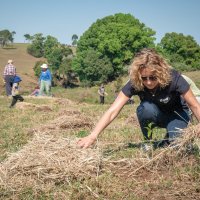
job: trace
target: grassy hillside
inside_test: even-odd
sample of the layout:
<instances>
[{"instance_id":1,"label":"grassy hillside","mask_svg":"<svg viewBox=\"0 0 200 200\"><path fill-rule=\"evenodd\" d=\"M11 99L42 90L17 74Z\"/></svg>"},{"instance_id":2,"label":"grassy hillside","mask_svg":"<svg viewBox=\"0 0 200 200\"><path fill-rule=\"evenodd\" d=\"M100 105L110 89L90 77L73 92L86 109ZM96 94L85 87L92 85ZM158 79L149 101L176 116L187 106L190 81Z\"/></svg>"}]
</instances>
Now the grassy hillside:
<instances>
[{"instance_id":1,"label":"grassy hillside","mask_svg":"<svg viewBox=\"0 0 200 200\"><path fill-rule=\"evenodd\" d=\"M21 84L21 88L23 92L29 93L34 87L37 83L37 79L34 75L33 67L36 61L41 60L30 55L26 52L27 46L29 44L23 43L19 44L12 44L14 45L7 47L9 48L0 48L0 70L2 75L4 68L4 67L8 60L9 59L13 59L14 63L17 68L17 73L21 76L23 80ZM94 87L90 89L89 88L85 89L85 88L68 89L60 88L53 88L53 93L58 97L66 97L74 101L74 100L80 102L96 103L98 102L97 87ZM107 98L107 102L110 103L114 100L115 82L114 82L107 85L106 89L109 94ZM190 72L184 73L193 79L196 83L199 88L200 86L200 71L196 71L194 72ZM3 81L1 77L0 80L0 95L5 94L5 90L3 86ZM125 83L128 79L128 77L123 77L123 83ZM75 92L78 95L74 95Z\"/></svg>"},{"instance_id":2,"label":"grassy hillside","mask_svg":"<svg viewBox=\"0 0 200 200\"><path fill-rule=\"evenodd\" d=\"M41 60L30 55L26 52L27 46L29 44L25 44L22 43L18 44L14 44L6 48L0 48L0 70L2 75L5 66L8 60L10 59L14 60L14 65L15 65L17 69L17 73L22 77L23 81L21 84L23 91L29 90L29 89L34 87L36 83L36 77L35 79L33 68L36 61ZM3 81L1 77L0 82L0 86L2 89L3 83ZM5 92L1 90L0 91L1 94Z\"/></svg>"}]
</instances>

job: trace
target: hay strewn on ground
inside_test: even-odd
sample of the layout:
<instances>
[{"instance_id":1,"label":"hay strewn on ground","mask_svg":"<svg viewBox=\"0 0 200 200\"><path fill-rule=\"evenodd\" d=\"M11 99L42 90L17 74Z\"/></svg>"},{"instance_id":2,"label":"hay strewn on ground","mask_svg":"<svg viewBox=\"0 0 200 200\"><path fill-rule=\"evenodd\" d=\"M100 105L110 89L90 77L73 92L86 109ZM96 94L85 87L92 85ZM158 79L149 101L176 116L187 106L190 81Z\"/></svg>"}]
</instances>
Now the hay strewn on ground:
<instances>
[{"instance_id":1,"label":"hay strewn on ground","mask_svg":"<svg viewBox=\"0 0 200 200\"><path fill-rule=\"evenodd\" d=\"M70 100L65 98L66 99L60 98L53 98L54 103L56 104L60 104L64 106L74 105L75 103L74 102Z\"/></svg>"},{"instance_id":2,"label":"hay strewn on ground","mask_svg":"<svg viewBox=\"0 0 200 200\"><path fill-rule=\"evenodd\" d=\"M200 199L199 193L200 191L199 180L200 182L200 174L192 174L192 172L185 169L189 168L188 169L196 166L198 168L200 163L196 159L194 155L195 153L200 155L200 132L199 125L195 126L191 126L184 130L183 136L176 140L176 141L166 148L161 148L151 152L146 153L142 152L143 151L138 152L137 156L131 159L113 160L106 163L107 170L111 170L117 176L123 179L129 180L134 178L134 186L130 190L137 196L143 199L151 200L156 199L177 200ZM171 174L173 174L176 176L171 177ZM178 172L174 174L174 170ZM180 168L183 171L178 171Z\"/></svg>"},{"instance_id":3,"label":"hay strewn on ground","mask_svg":"<svg viewBox=\"0 0 200 200\"><path fill-rule=\"evenodd\" d=\"M0 187L1 191L6 191L13 192L14 195L22 193L27 188L31 188L37 194L38 191L48 192L58 185L65 183L71 185L73 181L85 184L84 180L88 178L93 181L98 180L97 176L101 174L104 176L108 174L112 176L110 185L112 188L103 192L100 181L94 192L90 187L86 185L86 189L96 198L105 195L106 200L109 196L109 192L121 191L125 196L131 193L138 197L145 199L160 199L175 200L198 199L200 188L198 183L199 175L191 176L190 172L185 171L183 169L194 165L198 167L198 163L188 146L192 143L199 148L199 126L191 126L185 130L184 136L167 148L161 148L149 153L145 153L136 148L136 152L132 158L125 157L121 159L109 157L102 153L104 146L98 143L96 149L79 149L76 144L77 138L69 136L66 139L60 132L71 132L82 129L91 129L94 125L92 119L73 107L66 106L67 109L61 109L53 120L49 120L47 124L38 126L32 129L34 133L32 140L19 151L10 155L6 160L0 164ZM24 102L17 104L19 109L27 109L31 108L35 109L42 108L43 105L37 105ZM69 105L70 102L60 99L53 99L52 103ZM138 122L135 115L125 122L138 126ZM131 148L124 145L118 148L117 143L115 146L120 152L124 148ZM179 168L183 171L175 173L173 172ZM169 177L172 173L174 177ZM118 181L114 182L115 178Z\"/></svg>"},{"instance_id":4,"label":"hay strewn on ground","mask_svg":"<svg viewBox=\"0 0 200 200\"><path fill-rule=\"evenodd\" d=\"M52 98L48 98L51 99L53 104L61 104L67 108L68 109L62 109L64 110L58 112L58 114L55 118L55 119L50 121L45 125L39 125L38 127L34 127L28 130L28 133L31 134L39 131L40 132L47 132L52 135L52 132L57 132L63 130L74 130L82 128L87 129L91 129L94 125L94 124L91 119L87 116L86 116L79 111L74 109L73 107L70 107L70 105L74 104L74 103L67 99ZM37 111L46 112L51 112L52 110L52 106L50 105L37 105L32 103L22 102L18 102L16 105L16 109L26 110L28 109L32 109L37 112ZM37 98L45 98L43 97L34 97Z\"/></svg>"},{"instance_id":5,"label":"hay strewn on ground","mask_svg":"<svg viewBox=\"0 0 200 200\"><path fill-rule=\"evenodd\" d=\"M48 112L52 111L52 108L50 106L46 105L38 105L31 103L23 102L19 102L14 106L18 109L24 110L29 109L34 109L35 111L39 111Z\"/></svg>"},{"instance_id":6,"label":"hay strewn on ground","mask_svg":"<svg viewBox=\"0 0 200 200\"><path fill-rule=\"evenodd\" d=\"M33 139L18 152L11 154L0 166L0 187L17 193L28 187L38 190L46 191L48 188L52 188L55 184L59 184L63 182L67 182L70 184L71 180L81 179L85 176L96 176L98 173L101 155L97 149L89 149L85 150L77 148L76 142L77 138L65 138L60 134L61 130L68 130L83 128L90 128L93 124L90 118L87 117L77 110L71 109L67 110L63 110L59 112L56 118L45 125L40 125L32 130L34 133ZM16 105L16 109L20 109L24 110L29 109L33 109L37 111L51 111L51 107L46 105L40 105L24 102L18 102ZM64 104L69 106L71 102L65 99L52 98L52 102L55 104ZM52 131L56 133L52 135Z\"/></svg>"},{"instance_id":7,"label":"hay strewn on ground","mask_svg":"<svg viewBox=\"0 0 200 200\"><path fill-rule=\"evenodd\" d=\"M19 102L14 106L18 109L23 109L21 110L30 109L35 109L37 111L52 111L52 110L51 106L45 104L43 105L39 105L31 103L25 102L25 101L23 102ZM55 98L44 96L36 96L38 97L32 96L24 96L25 99L33 98L36 99L46 99L53 100L51 101L55 104L62 104L63 106L67 106L74 105L74 104L71 100L67 99Z\"/></svg>"},{"instance_id":8,"label":"hay strewn on ground","mask_svg":"<svg viewBox=\"0 0 200 200\"><path fill-rule=\"evenodd\" d=\"M43 126L43 130L50 129L68 129L85 128L90 128L94 125L93 124L90 118L86 117L85 115L80 113L79 111L71 110L66 110L62 112L62 115L59 115L56 119L52 121L47 125Z\"/></svg>"},{"instance_id":9,"label":"hay strewn on ground","mask_svg":"<svg viewBox=\"0 0 200 200\"><path fill-rule=\"evenodd\" d=\"M69 182L74 179L80 179L86 176L97 176L101 159L101 155L97 149L87 149L85 150L77 148L76 142L76 138L72 139L59 137L43 134L36 134L34 138L18 152L11 154L8 159L3 162L0 166L0 183L1 187L6 188L12 191L19 191L24 188L29 187L44 191L53 186L57 183L65 182Z\"/></svg>"},{"instance_id":10,"label":"hay strewn on ground","mask_svg":"<svg viewBox=\"0 0 200 200\"><path fill-rule=\"evenodd\" d=\"M194 150L198 152L199 151L200 153L200 138L199 140L200 132L199 125L195 126L191 126L185 129L184 132L181 137L178 138L168 146L164 148L159 148L155 150L153 150L153 148L149 151L145 153L141 150L135 158L131 159L124 159L121 161L115 161L112 163L122 163L122 165L124 165L123 163L128 163L127 168L124 172L125 173L129 176L133 176L138 173L139 173L139 171L145 168L147 169L148 167L152 168L157 169L165 168L167 165L172 164L177 164L172 162L178 158L183 157L187 157L187 155L192 153ZM125 144L124 148L128 148L127 144L126 146ZM130 170L128 170L129 167L133 168ZM120 148L123 149L123 146ZM125 165L124 168L125 170Z\"/></svg>"},{"instance_id":11,"label":"hay strewn on ground","mask_svg":"<svg viewBox=\"0 0 200 200\"><path fill-rule=\"evenodd\" d=\"M197 137L199 133L197 127L193 127L187 129L183 137L175 143L176 146L171 146L158 150L152 158L147 157L142 151L138 151L137 156L131 159L111 160L104 158L103 157L99 149L79 149L76 144L77 138L64 138L60 136L51 135L46 132L41 133L37 132L32 140L19 151L10 155L0 166L0 188L19 193L26 188L31 188L36 191L36 190L47 192L51 190L56 184L68 183L70 185L71 182L75 180L82 180L87 177L95 178L101 173L100 169L105 171L110 171L118 177L127 180L127 182L134 180L134 185L136 186L130 188L136 195L148 199L158 199L162 197L162 199L196 199L198 192L196 182L192 183L191 178L186 172L175 177L167 178L171 180L173 187L170 188L167 193L160 191L165 191L166 187L159 188L159 186L164 184L166 176L170 175L170 171L176 168L192 165L194 164L194 160L189 155L185 148L190 142L196 143ZM145 190L143 189L145 184L149 187ZM120 186L117 184L116 188Z\"/></svg>"}]
</instances>

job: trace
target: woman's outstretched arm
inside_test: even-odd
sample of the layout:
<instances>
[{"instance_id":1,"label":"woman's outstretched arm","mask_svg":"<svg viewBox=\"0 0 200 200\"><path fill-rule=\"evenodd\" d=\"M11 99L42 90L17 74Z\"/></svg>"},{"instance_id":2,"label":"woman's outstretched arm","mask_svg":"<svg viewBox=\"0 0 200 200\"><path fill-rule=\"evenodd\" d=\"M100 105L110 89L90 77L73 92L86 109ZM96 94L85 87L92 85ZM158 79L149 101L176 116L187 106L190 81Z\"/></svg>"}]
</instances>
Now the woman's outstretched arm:
<instances>
[{"instance_id":1,"label":"woman's outstretched arm","mask_svg":"<svg viewBox=\"0 0 200 200\"><path fill-rule=\"evenodd\" d=\"M98 122L92 132L87 136L78 140L77 145L82 148L87 148L95 142L99 134L115 119L118 115L123 107L129 99L129 97L125 96L123 92L120 92L118 96L115 100L114 102L110 107L104 114Z\"/></svg>"}]
</instances>

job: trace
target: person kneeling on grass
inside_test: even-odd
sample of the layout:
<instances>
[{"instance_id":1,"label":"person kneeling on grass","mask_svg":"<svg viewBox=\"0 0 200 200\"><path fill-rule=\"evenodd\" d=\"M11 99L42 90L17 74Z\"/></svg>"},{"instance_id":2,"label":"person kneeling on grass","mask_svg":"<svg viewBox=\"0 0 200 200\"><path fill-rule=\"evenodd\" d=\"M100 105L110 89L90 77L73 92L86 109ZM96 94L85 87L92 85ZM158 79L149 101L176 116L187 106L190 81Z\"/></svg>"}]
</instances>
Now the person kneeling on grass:
<instances>
[{"instance_id":1,"label":"person kneeling on grass","mask_svg":"<svg viewBox=\"0 0 200 200\"><path fill-rule=\"evenodd\" d=\"M137 115L143 135L145 140L151 140L147 128L151 124L152 124L151 128L157 127L166 128L167 132L165 138L166 144L162 145L167 145L176 138L181 135L183 129L187 127L190 119L189 114L189 107L192 111L199 122L200 120L200 105L195 97L186 80L182 77L180 73L175 70L154 50L145 48L136 54L133 62L130 67L130 79L122 89L112 105L105 113L97 124L92 132L87 136L78 140L77 145L83 148L87 148L95 142L98 136L117 116L123 107L133 95L138 95L141 101L136 111Z\"/></svg>"},{"instance_id":2,"label":"person kneeling on grass","mask_svg":"<svg viewBox=\"0 0 200 200\"><path fill-rule=\"evenodd\" d=\"M38 86L37 85L34 89L34 91L29 95L34 96L38 96L40 91L40 87Z\"/></svg>"},{"instance_id":3,"label":"person kneeling on grass","mask_svg":"<svg viewBox=\"0 0 200 200\"><path fill-rule=\"evenodd\" d=\"M20 101L24 101L24 99L19 93L19 83L22 81L20 77L19 76L15 76L13 81L12 92L12 101L10 107L11 108L16 104L18 100Z\"/></svg>"}]
</instances>

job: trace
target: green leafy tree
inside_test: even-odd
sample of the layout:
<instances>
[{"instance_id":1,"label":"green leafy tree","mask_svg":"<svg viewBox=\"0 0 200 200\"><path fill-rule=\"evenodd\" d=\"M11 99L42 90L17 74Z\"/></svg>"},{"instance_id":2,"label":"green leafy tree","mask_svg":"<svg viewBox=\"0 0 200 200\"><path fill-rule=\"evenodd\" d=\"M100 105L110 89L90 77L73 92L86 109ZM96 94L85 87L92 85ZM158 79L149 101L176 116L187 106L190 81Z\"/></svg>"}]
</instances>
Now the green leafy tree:
<instances>
[{"instance_id":1,"label":"green leafy tree","mask_svg":"<svg viewBox=\"0 0 200 200\"><path fill-rule=\"evenodd\" d=\"M44 44L45 36L44 38L42 33L37 33L39 34L35 34L32 38L32 44L29 45L27 49L27 52L31 55L38 58L43 57L44 53Z\"/></svg>"},{"instance_id":2,"label":"green leafy tree","mask_svg":"<svg viewBox=\"0 0 200 200\"><path fill-rule=\"evenodd\" d=\"M37 61L34 66L33 69L36 77L39 77L41 72L41 65L45 62L43 61L39 60L41 61Z\"/></svg>"},{"instance_id":3,"label":"green leafy tree","mask_svg":"<svg viewBox=\"0 0 200 200\"><path fill-rule=\"evenodd\" d=\"M73 57L72 54L73 56L72 50L67 47L67 46L56 43L55 40L47 40L49 41L53 41L55 42L54 45L52 45L53 43L48 42L44 44L46 45L49 44L49 48L45 47L46 51L45 52L46 52L45 56L50 66L54 76L54 83L59 82L57 81L62 80L62 85L66 87L69 83L71 79L69 78L71 77L70 73L72 73L71 66L71 61ZM46 50L51 50L49 51ZM56 79L58 80L55 80Z\"/></svg>"},{"instance_id":4,"label":"green leafy tree","mask_svg":"<svg viewBox=\"0 0 200 200\"><path fill-rule=\"evenodd\" d=\"M64 58L58 70L57 71L56 75L57 77L58 82L59 80L59 84L65 87L72 86L74 81L78 81L76 79L76 77L72 69L71 64L73 56L72 55L68 55L70 56Z\"/></svg>"},{"instance_id":5,"label":"green leafy tree","mask_svg":"<svg viewBox=\"0 0 200 200\"><path fill-rule=\"evenodd\" d=\"M147 27L137 19L132 16L133 15L120 13L112 16L109 16L95 22L80 38L77 44L77 56L73 62L73 68L80 77L81 79L86 81L86 77L92 84L98 80L104 80L109 81L114 79L124 73L124 66L130 63L134 53L135 52L144 47L154 47L154 39L155 31ZM106 63L109 67L108 72L103 69L102 78L96 75L99 71L96 67L99 65L90 62L90 65L85 65L88 61L88 57L92 50L97 53L92 53L99 59L94 59L96 63ZM95 70L91 70L93 64Z\"/></svg>"},{"instance_id":6,"label":"green leafy tree","mask_svg":"<svg viewBox=\"0 0 200 200\"><path fill-rule=\"evenodd\" d=\"M177 34L179 33L171 32L173 33L166 33L159 44L158 43L159 48L162 48L164 53L169 59L169 60L173 66L174 67L180 70L193 70L200 69L199 63L200 61L200 47L197 42L196 42L192 36L186 36L181 33Z\"/></svg>"},{"instance_id":7,"label":"green leafy tree","mask_svg":"<svg viewBox=\"0 0 200 200\"><path fill-rule=\"evenodd\" d=\"M68 47L64 45L61 45L56 38L49 35L48 35L44 43L44 57L47 58L48 63L50 64L53 71L59 70L59 66L60 67L62 63L65 58L72 54L72 50Z\"/></svg>"},{"instance_id":8,"label":"green leafy tree","mask_svg":"<svg viewBox=\"0 0 200 200\"><path fill-rule=\"evenodd\" d=\"M17 32L13 31L11 32L12 36L11 42L13 43L14 41L14 36L16 33Z\"/></svg>"},{"instance_id":9,"label":"green leafy tree","mask_svg":"<svg viewBox=\"0 0 200 200\"><path fill-rule=\"evenodd\" d=\"M72 44L73 46L77 45L78 37L76 34L73 34L72 37Z\"/></svg>"},{"instance_id":10,"label":"green leafy tree","mask_svg":"<svg viewBox=\"0 0 200 200\"><path fill-rule=\"evenodd\" d=\"M95 84L106 82L112 74L113 72L113 68L111 63L109 59L105 56L91 48L87 50L89 51L84 51L82 57L83 55L84 59L83 61L82 59L81 66L79 65L80 63L79 61L78 63L74 65L78 67L73 69L79 74L79 76L80 81L87 83L88 86ZM76 58L75 62L78 61Z\"/></svg>"},{"instance_id":11,"label":"green leafy tree","mask_svg":"<svg viewBox=\"0 0 200 200\"><path fill-rule=\"evenodd\" d=\"M29 42L32 40L32 36L29 34L25 34L24 36L26 41L30 41Z\"/></svg>"},{"instance_id":12,"label":"green leafy tree","mask_svg":"<svg viewBox=\"0 0 200 200\"><path fill-rule=\"evenodd\" d=\"M44 43L44 57L45 57L47 58L51 53L52 55L52 50L59 47L59 43L57 39L56 38L49 35L48 35L45 40Z\"/></svg>"},{"instance_id":13,"label":"green leafy tree","mask_svg":"<svg viewBox=\"0 0 200 200\"><path fill-rule=\"evenodd\" d=\"M17 33L15 31L11 32L10 31L6 29L7 30L4 30L0 31L1 45L2 47L6 46L9 42L13 42L14 40L13 36L15 36L13 35Z\"/></svg>"},{"instance_id":14,"label":"green leafy tree","mask_svg":"<svg viewBox=\"0 0 200 200\"><path fill-rule=\"evenodd\" d=\"M32 43L28 47L27 51L32 55L36 57L42 57L46 58L46 62L47 62L50 68L53 75L53 83L59 83L60 79L64 83L61 85L67 86L73 78L75 74L71 68L71 63L73 56L73 54L72 49L65 45L60 44L56 38L49 35L46 38L42 36L42 34L38 33L40 34L36 34L30 39L32 39ZM35 73L37 77L41 70L40 67L42 63L42 61L38 61L40 62L37 62L34 68Z\"/></svg>"},{"instance_id":15,"label":"green leafy tree","mask_svg":"<svg viewBox=\"0 0 200 200\"><path fill-rule=\"evenodd\" d=\"M51 67L53 71L54 71L58 70L60 65L62 62L63 55L62 54L62 49L58 47L54 47L54 49L53 47L51 53L46 56L47 59L49 64Z\"/></svg>"}]
</instances>

